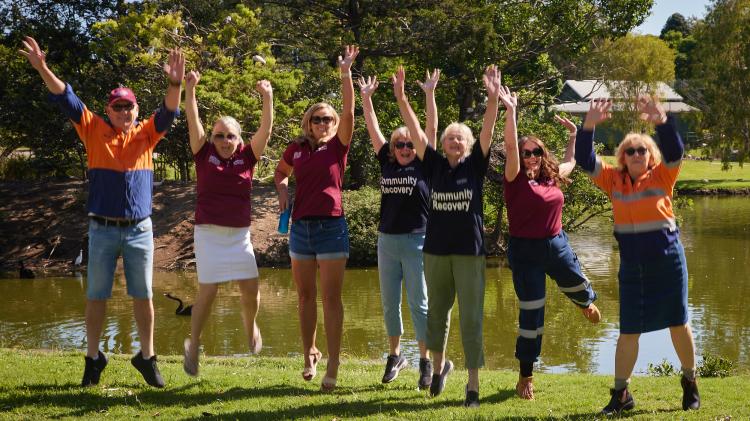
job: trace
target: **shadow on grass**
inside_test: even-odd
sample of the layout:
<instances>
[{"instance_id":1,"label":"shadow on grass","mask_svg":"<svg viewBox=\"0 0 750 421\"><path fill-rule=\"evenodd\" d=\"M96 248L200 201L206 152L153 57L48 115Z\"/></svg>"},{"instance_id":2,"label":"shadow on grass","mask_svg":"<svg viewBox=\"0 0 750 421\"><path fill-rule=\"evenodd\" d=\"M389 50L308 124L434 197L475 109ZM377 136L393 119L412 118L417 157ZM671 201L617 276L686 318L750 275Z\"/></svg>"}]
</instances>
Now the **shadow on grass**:
<instances>
[{"instance_id":1,"label":"shadow on grass","mask_svg":"<svg viewBox=\"0 0 750 421\"><path fill-rule=\"evenodd\" d=\"M445 409L464 411L467 418L488 419L528 420L529 416L509 414L479 412L462 408L463 400L443 397L431 399L410 393L411 388L404 388L405 393L393 395L394 389L387 390L377 387L340 387L326 396L336 398L339 402L311 402L306 397L320 396L320 392L314 389L279 384L261 388L247 388L233 387L222 392L193 390L202 387L201 381L163 389L157 389L112 385L108 388L82 388L75 382L60 384L39 384L10 389L0 387L0 409L5 411L28 406L44 405L49 408L56 408L60 412L47 414L56 417L72 417L99 416L116 407L149 407L142 410L157 411L161 408L183 408L188 411L195 407L213 404L220 400L224 402L267 398L283 401L283 405L263 406L258 410L235 410L224 413L204 412L200 414L186 414L186 418L214 419L293 419L317 417L366 417L371 416L402 417L407 414L421 416L415 413ZM515 390L500 390L481 399L482 407L497 405L515 397ZM598 414L590 412L551 414L544 417L550 419L581 420L605 419ZM681 412L676 408L651 411L637 410L624 413L619 418ZM118 395L105 395L109 391Z\"/></svg>"}]
</instances>

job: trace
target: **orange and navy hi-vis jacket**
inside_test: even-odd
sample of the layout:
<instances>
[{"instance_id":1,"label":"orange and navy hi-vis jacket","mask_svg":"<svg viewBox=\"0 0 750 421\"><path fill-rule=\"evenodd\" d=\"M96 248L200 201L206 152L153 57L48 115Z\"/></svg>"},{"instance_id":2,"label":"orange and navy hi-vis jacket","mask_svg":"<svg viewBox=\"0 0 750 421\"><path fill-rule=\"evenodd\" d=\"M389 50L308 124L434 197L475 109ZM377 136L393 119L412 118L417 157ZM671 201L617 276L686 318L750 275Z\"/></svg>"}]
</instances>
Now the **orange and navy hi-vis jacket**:
<instances>
[{"instance_id":1,"label":"orange and navy hi-vis jacket","mask_svg":"<svg viewBox=\"0 0 750 421\"><path fill-rule=\"evenodd\" d=\"M612 202L614 221L614 234L618 241L622 259L630 261L643 261L653 256L664 254L669 245L680 237L673 211L673 189L679 173L684 146L671 121L657 127L659 145L664 161L649 170L636 180L632 180L627 171L622 171L604 162L594 154L592 145L593 131L579 130L576 145L576 160L597 186L608 195Z\"/></svg>"},{"instance_id":2,"label":"orange and navy hi-vis jacket","mask_svg":"<svg viewBox=\"0 0 750 421\"><path fill-rule=\"evenodd\" d=\"M179 110L171 111L162 105L146 122L138 122L126 133L116 129L107 121L90 111L75 94L67 83L65 91L59 95L50 95L51 100L59 105L62 110L71 120L87 151L89 185L88 210L90 214L107 217L133 219L141 219L149 216L152 210L153 150L171 125Z\"/></svg>"}]
</instances>

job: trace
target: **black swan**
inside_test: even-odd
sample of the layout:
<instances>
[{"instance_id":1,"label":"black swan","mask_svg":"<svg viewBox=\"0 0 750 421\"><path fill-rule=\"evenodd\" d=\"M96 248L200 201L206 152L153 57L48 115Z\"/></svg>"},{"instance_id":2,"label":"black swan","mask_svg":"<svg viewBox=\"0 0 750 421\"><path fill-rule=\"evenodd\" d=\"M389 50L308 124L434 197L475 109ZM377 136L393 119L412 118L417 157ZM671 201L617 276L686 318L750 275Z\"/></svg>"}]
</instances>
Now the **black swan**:
<instances>
[{"instance_id":1,"label":"black swan","mask_svg":"<svg viewBox=\"0 0 750 421\"><path fill-rule=\"evenodd\" d=\"M169 293L164 293L164 297L165 296L170 299L178 302L178 306L175 312L176 315L187 316L191 316L192 310L193 305L183 306L183 301L177 297L173 296Z\"/></svg>"}]
</instances>

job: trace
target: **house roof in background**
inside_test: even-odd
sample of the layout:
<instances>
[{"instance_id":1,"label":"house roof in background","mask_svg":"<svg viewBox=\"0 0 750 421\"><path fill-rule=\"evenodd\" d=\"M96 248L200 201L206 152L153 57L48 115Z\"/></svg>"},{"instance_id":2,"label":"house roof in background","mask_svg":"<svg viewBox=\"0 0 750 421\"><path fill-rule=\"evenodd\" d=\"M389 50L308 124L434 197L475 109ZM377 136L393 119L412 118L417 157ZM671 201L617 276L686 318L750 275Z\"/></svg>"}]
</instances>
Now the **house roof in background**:
<instances>
[{"instance_id":1,"label":"house roof in background","mask_svg":"<svg viewBox=\"0 0 750 421\"><path fill-rule=\"evenodd\" d=\"M563 91L567 88L577 95L580 100L588 101L592 98L603 97L612 97L611 93L604 82L599 80L566 80ZM657 86L657 91L663 102L678 101L682 101L683 97L673 90L670 86L660 81ZM614 84L623 83L618 81L610 82Z\"/></svg>"}]
</instances>

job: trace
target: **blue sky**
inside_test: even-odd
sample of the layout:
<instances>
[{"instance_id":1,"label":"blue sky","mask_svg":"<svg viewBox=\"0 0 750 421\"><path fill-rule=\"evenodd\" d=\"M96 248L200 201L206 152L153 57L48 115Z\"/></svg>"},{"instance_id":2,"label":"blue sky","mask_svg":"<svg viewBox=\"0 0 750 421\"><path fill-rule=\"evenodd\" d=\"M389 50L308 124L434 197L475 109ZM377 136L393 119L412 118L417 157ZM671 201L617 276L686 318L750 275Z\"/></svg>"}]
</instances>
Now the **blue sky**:
<instances>
[{"instance_id":1,"label":"blue sky","mask_svg":"<svg viewBox=\"0 0 750 421\"><path fill-rule=\"evenodd\" d=\"M712 2L709 0L655 0L651 15L646 19L644 23L635 29L635 31L644 34L650 34L659 35L667 19L674 13L679 13L686 17L696 17L701 18L705 16L706 12L706 7Z\"/></svg>"}]
</instances>

